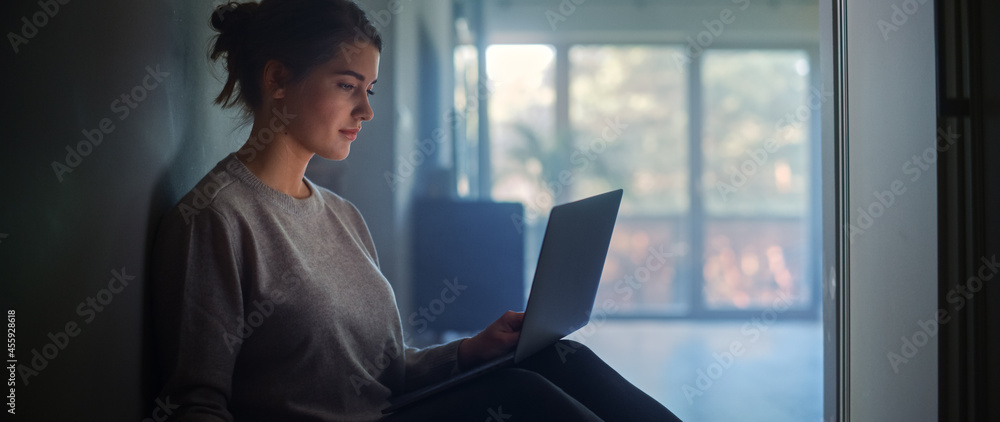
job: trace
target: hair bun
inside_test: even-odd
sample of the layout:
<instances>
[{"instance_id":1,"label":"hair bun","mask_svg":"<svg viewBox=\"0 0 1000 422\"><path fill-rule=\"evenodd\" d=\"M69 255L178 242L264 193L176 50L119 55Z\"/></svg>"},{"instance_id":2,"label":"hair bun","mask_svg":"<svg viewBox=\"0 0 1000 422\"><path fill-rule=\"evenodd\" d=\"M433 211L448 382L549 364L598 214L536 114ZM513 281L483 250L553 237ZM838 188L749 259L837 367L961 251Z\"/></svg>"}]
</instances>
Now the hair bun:
<instances>
[{"instance_id":1,"label":"hair bun","mask_svg":"<svg viewBox=\"0 0 1000 422\"><path fill-rule=\"evenodd\" d=\"M242 29L246 27L248 22L258 8L259 4L255 2L240 3L234 2L231 2L217 6L211 18L211 25L223 35L232 34L239 36Z\"/></svg>"}]
</instances>

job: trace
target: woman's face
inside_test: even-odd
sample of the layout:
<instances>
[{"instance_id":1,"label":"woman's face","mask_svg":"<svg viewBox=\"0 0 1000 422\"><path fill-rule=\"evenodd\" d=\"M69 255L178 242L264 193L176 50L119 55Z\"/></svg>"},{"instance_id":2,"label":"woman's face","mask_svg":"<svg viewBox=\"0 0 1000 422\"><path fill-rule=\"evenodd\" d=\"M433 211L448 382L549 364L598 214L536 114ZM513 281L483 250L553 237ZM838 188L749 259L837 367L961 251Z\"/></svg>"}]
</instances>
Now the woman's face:
<instances>
[{"instance_id":1,"label":"woman's face","mask_svg":"<svg viewBox=\"0 0 1000 422\"><path fill-rule=\"evenodd\" d=\"M362 122L374 118L369 99L378 75L379 51L370 44L340 48L340 54L327 62L312 69L304 79L288 85L279 107L287 107L287 111L278 110L289 115L288 132L294 142L307 151L332 160L343 160L349 155L351 143L357 138Z\"/></svg>"}]
</instances>

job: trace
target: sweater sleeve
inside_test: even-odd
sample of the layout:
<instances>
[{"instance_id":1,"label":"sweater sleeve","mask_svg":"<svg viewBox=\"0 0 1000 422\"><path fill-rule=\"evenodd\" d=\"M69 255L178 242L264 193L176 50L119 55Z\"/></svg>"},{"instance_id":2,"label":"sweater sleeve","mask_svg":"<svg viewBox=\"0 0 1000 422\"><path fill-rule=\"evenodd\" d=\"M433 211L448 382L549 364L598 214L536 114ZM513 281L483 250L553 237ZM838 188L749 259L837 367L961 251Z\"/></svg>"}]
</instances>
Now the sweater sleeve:
<instances>
[{"instance_id":1,"label":"sweater sleeve","mask_svg":"<svg viewBox=\"0 0 1000 422\"><path fill-rule=\"evenodd\" d=\"M458 339L445 344L419 349L411 347L406 347L405 356L405 391L411 391L442 381L459 373L457 360L459 345L463 339Z\"/></svg>"},{"instance_id":2,"label":"sweater sleeve","mask_svg":"<svg viewBox=\"0 0 1000 422\"><path fill-rule=\"evenodd\" d=\"M153 251L152 294L154 332L160 366L165 383L159 398L178 407L172 414L172 420L187 421L233 421L227 406L231 393L233 370L241 345L240 324L243 314L243 303L239 275L240 264L232 237L234 232L228 229L225 218L209 207L192 216L173 211L162 221Z\"/></svg>"}]
</instances>

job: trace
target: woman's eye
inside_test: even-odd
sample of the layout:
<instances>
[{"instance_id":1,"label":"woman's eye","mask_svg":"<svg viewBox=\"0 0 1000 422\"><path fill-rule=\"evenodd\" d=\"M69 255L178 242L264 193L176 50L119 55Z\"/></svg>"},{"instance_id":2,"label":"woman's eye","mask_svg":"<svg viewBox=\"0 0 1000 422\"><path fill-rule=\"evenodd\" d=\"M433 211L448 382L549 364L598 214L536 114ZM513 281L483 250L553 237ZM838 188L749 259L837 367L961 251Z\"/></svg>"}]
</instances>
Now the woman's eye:
<instances>
[{"instance_id":1,"label":"woman's eye","mask_svg":"<svg viewBox=\"0 0 1000 422\"><path fill-rule=\"evenodd\" d=\"M348 84L340 84L339 86L343 89L347 90L351 90L355 88L354 85Z\"/></svg>"},{"instance_id":2,"label":"woman's eye","mask_svg":"<svg viewBox=\"0 0 1000 422\"><path fill-rule=\"evenodd\" d=\"M370 97L371 96L375 95L375 92L373 90L369 89L368 88L367 93Z\"/></svg>"}]
</instances>

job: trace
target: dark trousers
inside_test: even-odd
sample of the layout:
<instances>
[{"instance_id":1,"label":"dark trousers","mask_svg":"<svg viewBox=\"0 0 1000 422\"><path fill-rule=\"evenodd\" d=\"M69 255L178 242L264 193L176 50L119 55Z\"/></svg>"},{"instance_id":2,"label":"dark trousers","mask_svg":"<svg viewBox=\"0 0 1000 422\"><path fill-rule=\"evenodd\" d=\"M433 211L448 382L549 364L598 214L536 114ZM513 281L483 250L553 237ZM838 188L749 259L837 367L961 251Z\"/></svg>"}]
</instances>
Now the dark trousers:
<instances>
[{"instance_id":1,"label":"dark trousers","mask_svg":"<svg viewBox=\"0 0 1000 422\"><path fill-rule=\"evenodd\" d=\"M387 422L432 420L437 421L482 421L493 422L516 421L680 421L670 411L626 380L585 346L573 341L563 340L513 367L500 369L424 400L408 408L383 418Z\"/></svg>"}]
</instances>

